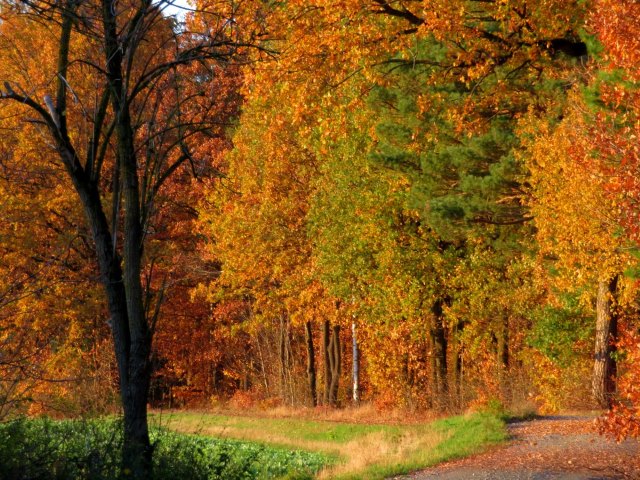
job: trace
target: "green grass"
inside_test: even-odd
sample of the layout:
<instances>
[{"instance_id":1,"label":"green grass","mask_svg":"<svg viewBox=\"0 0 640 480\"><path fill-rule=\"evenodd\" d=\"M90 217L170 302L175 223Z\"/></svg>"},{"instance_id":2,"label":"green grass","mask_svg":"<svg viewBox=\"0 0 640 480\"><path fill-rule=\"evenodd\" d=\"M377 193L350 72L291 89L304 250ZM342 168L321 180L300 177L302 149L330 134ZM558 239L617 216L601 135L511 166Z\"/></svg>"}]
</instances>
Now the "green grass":
<instances>
[{"instance_id":1,"label":"green grass","mask_svg":"<svg viewBox=\"0 0 640 480\"><path fill-rule=\"evenodd\" d=\"M400 434L403 428L398 426L344 423L286 418L268 418L247 416L209 414L190 412L173 412L167 415L163 416L157 414L152 416L151 423L177 429L184 432L216 433L220 435L238 438L249 438L257 436L272 441L269 443L281 443L285 445L295 445L304 442L317 442L346 443L356 438L377 432L387 432L391 434Z\"/></svg>"},{"instance_id":2,"label":"green grass","mask_svg":"<svg viewBox=\"0 0 640 480\"><path fill-rule=\"evenodd\" d=\"M498 415L483 413L448 418L429 423L410 425L388 425L354 424L286 418L268 418L206 414L189 412L178 412L163 416L155 416L153 420L177 431L219 437L240 439L288 448L319 452L332 459L318 478L345 479L382 479L392 475L405 473L430 466L443 461L472 454L504 441L507 437L504 422Z\"/></svg>"},{"instance_id":3,"label":"green grass","mask_svg":"<svg viewBox=\"0 0 640 480\"><path fill-rule=\"evenodd\" d=\"M497 415L488 413L454 417L427 423L407 425L387 425L335 422L285 418L266 418L179 412L166 416L154 415L151 420L154 449L153 479L191 480L310 479L380 479L422 468L450 459L474 453L505 440L506 434L503 420ZM47 480L113 480L120 475L121 424L113 419L82 421L55 421L44 419L20 419L0 425L0 480L20 478Z\"/></svg>"}]
</instances>

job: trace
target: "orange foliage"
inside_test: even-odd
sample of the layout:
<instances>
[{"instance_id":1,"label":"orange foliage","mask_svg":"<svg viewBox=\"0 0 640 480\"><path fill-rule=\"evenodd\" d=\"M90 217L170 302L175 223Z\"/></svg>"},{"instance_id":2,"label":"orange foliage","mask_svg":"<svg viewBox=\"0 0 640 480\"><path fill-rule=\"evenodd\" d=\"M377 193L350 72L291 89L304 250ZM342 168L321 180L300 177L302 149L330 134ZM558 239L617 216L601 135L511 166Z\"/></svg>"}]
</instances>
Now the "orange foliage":
<instances>
[{"instance_id":1,"label":"orange foliage","mask_svg":"<svg viewBox=\"0 0 640 480\"><path fill-rule=\"evenodd\" d=\"M617 347L623 354L622 372L618 381L619 399L599 424L601 432L611 435L620 441L628 437L640 437L640 385L638 381L640 377L640 335L635 324L624 325L621 332Z\"/></svg>"},{"instance_id":2,"label":"orange foliage","mask_svg":"<svg viewBox=\"0 0 640 480\"><path fill-rule=\"evenodd\" d=\"M28 332L22 351L37 367L23 381L29 384L29 395L39 403L31 409L71 413L112 409L117 402L115 366L108 353L113 347L100 287L94 245L81 208L43 124L26 117L21 105L4 102L2 124L6 130L1 139L2 171L0 178L0 204L4 214L0 224L1 292L20 282L17 298L4 312L0 326L0 342L19 332ZM202 195L202 177L214 177L221 165L221 154L231 145L226 131L239 110L241 77L238 68L200 63L174 71L186 79L178 88L173 76L163 76L163 83L144 98L138 97L132 107L142 119L152 116L156 121L141 121L136 131L136 141L146 146L139 158L139 175L151 183L166 172L166 165L176 161L182 153L175 151L164 158L182 134L193 146L187 167L177 171L155 192L143 182L143 189L148 187L143 206L148 212L143 276L148 290L145 307L151 319L157 307L160 311L154 355L160 378L188 384L189 388L204 391L210 383L207 361L221 350L220 339L209 334L215 322L207 302L189 292L207 272L199 255L201 240L194 225L196 218L194 206ZM0 41L3 82L29 90L28 94L39 100L54 93L59 25L40 22L6 9L2 20ZM101 65L102 51L95 38L74 32L71 37L71 58L66 80L72 89L65 114L70 138L77 143L77 155L86 158L90 145L84 142L91 130L94 111L86 112L99 105L102 86L100 75L89 64ZM136 54L131 75L137 75L174 55L172 51L156 49L171 38L168 20L160 20ZM99 181L105 203L110 203L117 187L113 142L105 139L104 171ZM115 218L114 229L116 242L121 243L122 220ZM202 28L202 18L189 18L192 28ZM78 15L82 15L95 6L86 1ZM194 344L202 345L198 356L193 355ZM122 19L126 17L128 7L124 1Z\"/></svg>"},{"instance_id":3,"label":"orange foliage","mask_svg":"<svg viewBox=\"0 0 640 480\"><path fill-rule=\"evenodd\" d=\"M612 75L599 81L594 79L603 107L596 115L592 127L587 137L591 152L588 163L591 169L606 176L608 190L611 196L620 199L618 206L618 221L637 250L640 239L640 150L637 143L640 132L640 49L640 5L630 0L598 0L590 20L593 30L604 47L602 70ZM640 398L639 338L637 331L637 319L632 316L621 327L622 332L617 346L620 354L622 375L618 385L618 400L601 424L602 430L620 439L630 436L640 437L640 424L638 417Z\"/></svg>"},{"instance_id":4,"label":"orange foliage","mask_svg":"<svg viewBox=\"0 0 640 480\"><path fill-rule=\"evenodd\" d=\"M560 368L539 352L525 349L530 310L541 303L555 304L553 292L577 290L630 267L627 238L640 242L640 72L640 5L629 0L597 0L589 23L605 48L602 69L623 76L621 81L599 81L592 66L585 78L577 59L587 52L577 33L584 23L586 2L570 0L476 2L449 0L402 4L384 0L294 0L286 3L242 2L216 17L188 14L186 27L198 31L219 30L237 40L267 31L271 36L262 49L244 57L246 69L202 63L176 68L147 97L135 99L132 106L140 118L135 141L141 146L137 174L151 185L186 158L183 166L140 199L146 212L143 269L148 319L158 313L153 360L156 375L152 400L185 403L207 400L235 391L232 402L246 409L262 396L278 394L292 398L302 391L303 324L313 321L315 333L324 320L345 325L356 318L363 356L363 382L380 404L423 408L434 404L432 330L439 321L447 341L449 395L458 405L474 397L477 402L508 399L506 372L523 357L549 411L566 402L572 388L587 374L579 369L566 381ZM28 388L40 402L31 412L53 410L88 411L98 398L112 399L116 369L105 353L111 346L92 243L70 183L51 161L56 154L41 123L24 120L22 106L11 104L3 111L2 125L10 132L0 137L0 292L19 292L3 309L0 346L12 331L27 332L23 353L38 361L37 379L61 380L81 378L83 382L29 383ZM371 89L392 84L389 73L397 66L413 68L421 62L435 69L415 78L418 113L409 121L410 153L417 155L486 131L495 117L519 123L520 160L529 170L499 200L521 207L526 194L536 227L537 264L520 251L500 264L487 236L499 242L504 231L495 226L467 236L456 253L445 253L412 200L413 175L424 174L418 160L411 175L372 165L367 156L381 140L366 100ZM2 19L0 45L3 80L22 86L39 99L51 93L59 29L8 14ZM73 34L68 80L74 87L67 110L69 135L83 157L88 154L86 109L100 103L101 78L88 63L101 64L100 47L94 38ZM620 436L638 434L637 336L628 325L619 347L625 353L626 371L620 383L621 403L611 413L605 427ZM171 56L168 50L155 57L157 45L171 43L170 23L162 23L145 42L131 67L136 75ZM112 139L105 146L105 173L99 181L104 202L117 199L118 179ZM574 88L570 92L545 85L561 80L570 86L588 78L605 107L595 113ZM359 276L339 293L322 261L362 262L342 268ZM331 196L339 218L324 218L326 225L311 225L323 195ZM509 230L523 251L533 244L529 229ZM424 112L431 112L446 126L415 127ZM321 236L341 221L343 238L313 238L312 228ZM122 219L112 219L117 251L122 241ZM219 8L218 1L200 0L193 3L200 10ZM625 307L630 305L635 286L627 285ZM321 258L322 241L335 258ZM587 310L593 295L586 293L581 301ZM550 258L559 275L547 274ZM437 315L431 307L440 300L442 313ZM462 375L468 391L458 391L460 379ZM621 224L628 238L617 235Z\"/></svg>"}]
</instances>

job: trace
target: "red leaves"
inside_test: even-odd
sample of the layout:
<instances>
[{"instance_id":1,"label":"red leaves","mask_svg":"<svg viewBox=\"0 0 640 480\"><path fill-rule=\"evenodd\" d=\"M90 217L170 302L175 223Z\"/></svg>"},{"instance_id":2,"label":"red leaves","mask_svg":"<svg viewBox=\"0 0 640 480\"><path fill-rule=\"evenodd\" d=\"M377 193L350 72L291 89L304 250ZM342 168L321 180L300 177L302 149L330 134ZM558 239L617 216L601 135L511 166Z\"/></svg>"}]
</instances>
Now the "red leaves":
<instances>
[{"instance_id":1,"label":"red leaves","mask_svg":"<svg viewBox=\"0 0 640 480\"><path fill-rule=\"evenodd\" d=\"M600 0L595 3L595 10L591 16L590 23L598 38L605 48L605 57L610 63L610 68L621 68L634 80L640 79L640 4L632 0Z\"/></svg>"},{"instance_id":2,"label":"red leaves","mask_svg":"<svg viewBox=\"0 0 640 480\"><path fill-rule=\"evenodd\" d=\"M640 335L635 329L625 324L621 333L617 347L622 354L623 361L622 366L622 372L620 376L618 386L620 397L604 418L600 420L599 425L600 431L614 437L619 441L629 437L640 437L640 384L638 380L640 376Z\"/></svg>"}]
</instances>

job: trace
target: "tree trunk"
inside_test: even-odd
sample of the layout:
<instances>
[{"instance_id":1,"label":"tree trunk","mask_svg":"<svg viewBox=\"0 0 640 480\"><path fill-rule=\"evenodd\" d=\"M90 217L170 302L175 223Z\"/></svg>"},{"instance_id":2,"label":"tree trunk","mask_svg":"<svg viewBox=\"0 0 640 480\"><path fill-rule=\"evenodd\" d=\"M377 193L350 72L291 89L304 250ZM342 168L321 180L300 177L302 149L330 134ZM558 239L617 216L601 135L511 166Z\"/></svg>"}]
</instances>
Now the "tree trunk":
<instances>
[{"instance_id":1,"label":"tree trunk","mask_svg":"<svg viewBox=\"0 0 640 480\"><path fill-rule=\"evenodd\" d=\"M455 400L458 407L461 407L463 403L462 398L462 383L463 379L462 362L462 350L459 338L460 332L464 326L464 322L460 321L455 325L452 337L453 341L452 352L455 357L454 364L454 376Z\"/></svg>"},{"instance_id":2,"label":"tree trunk","mask_svg":"<svg viewBox=\"0 0 640 480\"><path fill-rule=\"evenodd\" d=\"M509 321L507 316L504 316L500 324L500 330L498 333L497 343L498 369L499 386L501 390L502 395L508 396L511 392L509 381L510 378L509 373L510 353L509 348Z\"/></svg>"},{"instance_id":3,"label":"tree trunk","mask_svg":"<svg viewBox=\"0 0 640 480\"><path fill-rule=\"evenodd\" d=\"M617 370L616 363L611 354L615 351L615 342L617 338L617 314L615 310L615 304L616 292L619 276L617 275L608 281L600 281L598 285L596 312L596 332L594 358L594 367L592 381L592 395L601 408L609 408L616 386L616 376Z\"/></svg>"},{"instance_id":4,"label":"tree trunk","mask_svg":"<svg viewBox=\"0 0 640 480\"><path fill-rule=\"evenodd\" d=\"M109 227L102 205L98 187L75 171L69 169L70 176L81 201L93 238L103 286L106 294L115 353L119 373L120 393L124 415L123 470L131 471L131 478L142 479L150 476L152 450L148 434L147 411L151 372L151 335L142 306L142 289L140 281L142 233L140 228L131 230L131 217L125 235L136 235L137 241L128 240L125 245L125 270L121 266L122 262L113 245ZM71 145L67 144L60 147L60 152L66 165L74 165L78 160Z\"/></svg>"},{"instance_id":5,"label":"tree trunk","mask_svg":"<svg viewBox=\"0 0 640 480\"><path fill-rule=\"evenodd\" d=\"M285 320L285 377L289 398L289 402L292 407L295 403L295 386L292 373L295 369L295 357L292 353L291 340L292 336L291 331L291 324L288 314Z\"/></svg>"},{"instance_id":6,"label":"tree trunk","mask_svg":"<svg viewBox=\"0 0 640 480\"><path fill-rule=\"evenodd\" d=\"M341 355L340 332L340 325L334 325L332 331L332 335L329 348L329 354L331 370L331 374L330 393L329 402L331 406L336 406L337 404L339 385L339 379L341 372Z\"/></svg>"},{"instance_id":7,"label":"tree trunk","mask_svg":"<svg viewBox=\"0 0 640 480\"><path fill-rule=\"evenodd\" d=\"M148 478L150 472L152 451L148 434L147 409L151 372L150 354L151 338L145 316L140 311L138 318L130 313L129 302L136 293L132 293L121 268L121 259L115 254L105 214L101 207L98 190L75 175L73 179L87 218L96 247L102 282L105 290L110 317L109 323L111 328L119 374L120 392L124 417L123 462L123 470L130 470L132 478ZM129 271L129 280L133 272ZM141 305L142 298L140 294L139 300Z\"/></svg>"},{"instance_id":8,"label":"tree trunk","mask_svg":"<svg viewBox=\"0 0 640 480\"><path fill-rule=\"evenodd\" d=\"M444 326L443 309L443 301L439 298L434 304L432 308L434 315L433 326L431 330L431 336L433 356L435 393L440 397L447 392L447 340Z\"/></svg>"},{"instance_id":9,"label":"tree trunk","mask_svg":"<svg viewBox=\"0 0 640 480\"><path fill-rule=\"evenodd\" d=\"M123 174L124 206L125 210L123 255L124 263L124 279L131 346L129 354L129 384L125 396L124 408L125 424L125 440L124 463L125 467L133 470L135 478L147 478L151 468L151 450L148 432L147 415L147 406L151 372L150 358L151 350L151 336L143 305L143 288L141 282L143 231L140 219L138 180L135 158L131 157L133 150L133 133L130 128L130 120L127 113L122 114L124 124L116 128L120 150L121 170Z\"/></svg>"},{"instance_id":10,"label":"tree trunk","mask_svg":"<svg viewBox=\"0 0 640 480\"><path fill-rule=\"evenodd\" d=\"M307 376L310 398L310 405L314 408L317 404L316 377L315 356L315 352L314 348L312 326L310 321L307 321L305 326L307 353Z\"/></svg>"},{"instance_id":11,"label":"tree trunk","mask_svg":"<svg viewBox=\"0 0 640 480\"><path fill-rule=\"evenodd\" d=\"M508 370L510 361L509 342L509 322L507 317L505 317L501 325L502 330L500 340L499 338L498 353L499 359L504 371Z\"/></svg>"},{"instance_id":12,"label":"tree trunk","mask_svg":"<svg viewBox=\"0 0 640 480\"><path fill-rule=\"evenodd\" d=\"M323 405L329 405L330 401L331 378L330 351L330 326L329 321L325 321L323 325L322 339L323 351L324 382Z\"/></svg>"},{"instance_id":13,"label":"tree trunk","mask_svg":"<svg viewBox=\"0 0 640 480\"><path fill-rule=\"evenodd\" d=\"M258 348L259 359L260 361L260 369L262 376L265 390L265 394L268 398L270 395L270 387L266 369L262 346L260 339L260 335L259 332L256 336L256 344Z\"/></svg>"},{"instance_id":14,"label":"tree trunk","mask_svg":"<svg viewBox=\"0 0 640 480\"><path fill-rule=\"evenodd\" d=\"M353 392L353 396L352 396L354 404L359 404L360 400L359 372L359 350L357 341L356 330L356 325L355 320L352 324L352 363L353 367L352 374Z\"/></svg>"},{"instance_id":15,"label":"tree trunk","mask_svg":"<svg viewBox=\"0 0 640 480\"><path fill-rule=\"evenodd\" d=\"M283 317L281 315L280 320L279 336L278 349L280 369L280 395L283 400L286 400L287 394L287 386L286 377L287 373L286 368L286 335L284 321Z\"/></svg>"}]
</instances>

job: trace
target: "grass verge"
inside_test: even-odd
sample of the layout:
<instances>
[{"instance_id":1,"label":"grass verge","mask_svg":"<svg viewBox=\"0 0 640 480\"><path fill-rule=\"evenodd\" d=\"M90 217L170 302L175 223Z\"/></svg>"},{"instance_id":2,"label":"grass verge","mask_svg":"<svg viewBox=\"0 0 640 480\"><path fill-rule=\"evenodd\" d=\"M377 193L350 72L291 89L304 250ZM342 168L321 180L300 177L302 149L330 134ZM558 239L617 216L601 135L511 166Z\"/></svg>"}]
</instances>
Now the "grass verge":
<instances>
[{"instance_id":1,"label":"grass verge","mask_svg":"<svg viewBox=\"0 0 640 480\"><path fill-rule=\"evenodd\" d=\"M269 444L284 448L311 451L321 453L332 459L318 475L320 479L354 480L359 479L381 479L423 468L451 459L473 454L505 440L507 436L504 421L499 417L486 412L454 417L421 424L401 425L385 425L341 423L288 418L270 418L185 412L176 412L166 415L155 415L154 421L174 431L223 438L230 438Z\"/></svg>"}]
</instances>

